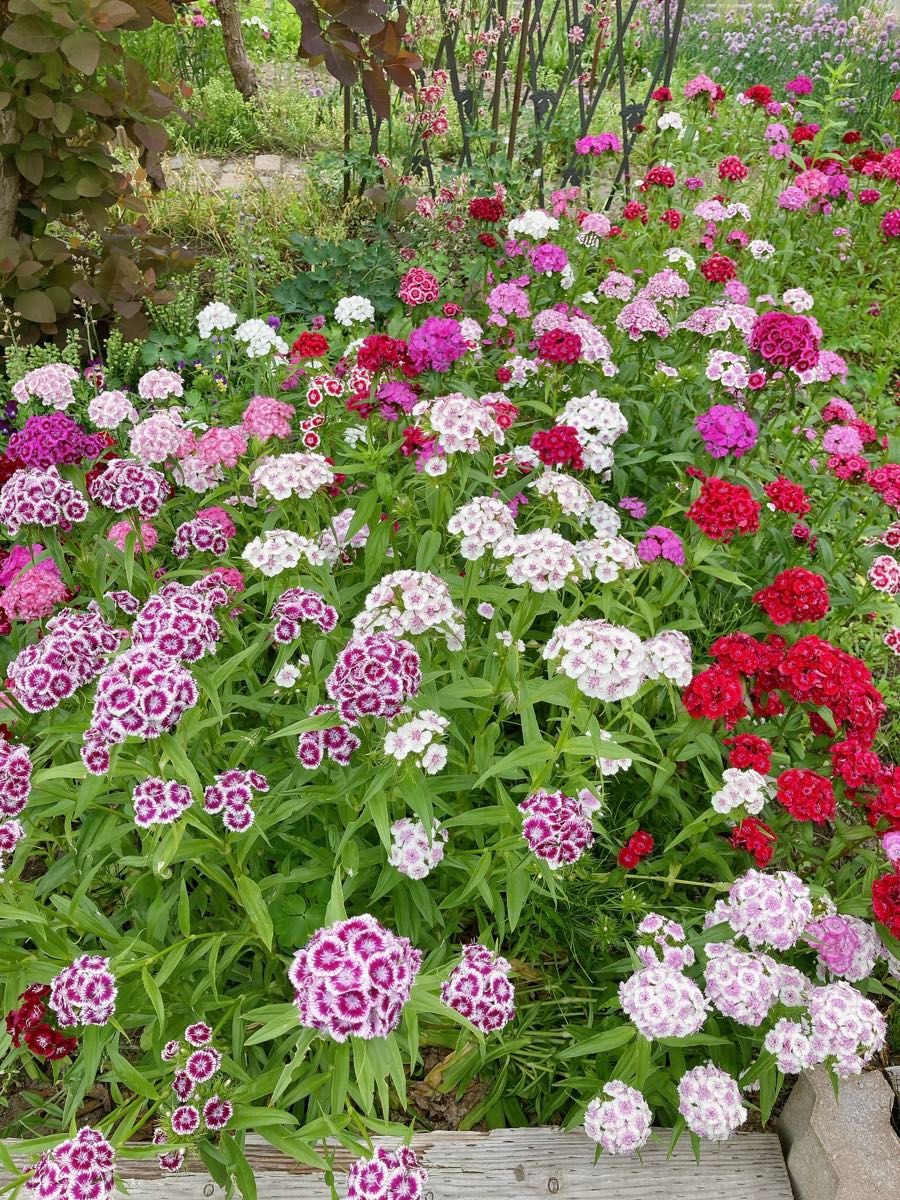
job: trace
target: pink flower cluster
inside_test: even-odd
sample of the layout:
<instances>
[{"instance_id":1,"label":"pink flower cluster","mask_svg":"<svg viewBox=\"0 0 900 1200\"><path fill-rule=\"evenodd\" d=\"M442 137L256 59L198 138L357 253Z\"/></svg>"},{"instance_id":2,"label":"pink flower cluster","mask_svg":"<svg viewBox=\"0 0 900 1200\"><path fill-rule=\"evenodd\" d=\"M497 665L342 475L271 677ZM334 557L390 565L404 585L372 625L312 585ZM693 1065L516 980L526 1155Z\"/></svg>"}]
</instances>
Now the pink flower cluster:
<instances>
[{"instance_id":1,"label":"pink flower cluster","mask_svg":"<svg viewBox=\"0 0 900 1200\"><path fill-rule=\"evenodd\" d=\"M75 401L72 384L78 377L78 370L64 363L51 363L28 372L12 386L12 398L24 406L30 399L36 398L46 407L63 410Z\"/></svg>"},{"instance_id":2,"label":"pink flower cluster","mask_svg":"<svg viewBox=\"0 0 900 1200\"><path fill-rule=\"evenodd\" d=\"M124 512L130 509L136 509L142 517L151 518L157 515L171 493L170 488L163 475L151 467L127 459L113 459L89 485L90 495L98 504L117 512Z\"/></svg>"},{"instance_id":3,"label":"pink flower cluster","mask_svg":"<svg viewBox=\"0 0 900 1200\"><path fill-rule=\"evenodd\" d=\"M183 397L183 381L177 373L165 368L156 368L145 373L138 382L138 393L141 398L151 400L164 400L173 396L178 397Z\"/></svg>"},{"instance_id":4,"label":"pink flower cluster","mask_svg":"<svg viewBox=\"0 0 900 1200\"><path fill-rule=\"evenodd\" d=\"M9 820L0 824L0 879L2 879L8 866L8 859L13 853L16 847L26 836L24 828L18 820Z\"/></svg>"},{"instance_id":5,"label":"pink flower cluster","mask_svg":"<svg viewBox=\"0 0 900 1200\"><path fill-rule=\"evenodd\" d=\"M242 415L241 422L244 432L249 436L264 442L272 438L284 440L291 436L291 421L296 412L292 405L265 395L255 395L249 402Z\"/></svg>"},{"instance_id":6,"label":"pink flower cluster","mask_svg":"<svg viewBox=\"0 0 900 1200\"><path fill-rule=\"evenodd\" d=\"M397 936L368 913L339 921L316 932L305 947L296 952L287 976L296 990L295 1000L302 1026L321 1031L340 1043L353 1036L369 1039L386 1036L396 1028L421 965L422 955L406 938Z\"/></svg>"},{"instance_id":7,"label":"pink flower cluster","mask_svg":"<svg viewBox=\"0 0 900 1200\"><path fill-rule=\"evenodd\" d=\"M109 969L109 959L93 955L83 955L61 971L51 982L51 990L48 1002L61 1026L106 1025L114 1013L117 990L115 978Z\"/></svg>"},{"instance_id":8,"label":"pink flower cluster","mask_svg":"<svg viewBox=\"0 0 900 1200\"><path fill-rule=\"evenodd\" d=\"M506 1026L515 1016L514 987L509 981L510 963L484 945L473 943L464 948L462 960L452 971L441 987L441 1001L466 1018L483 1033L498 1031Z\"/></svg>"},{"instance_id":9,"label":"pink flower cluster","mask_svg":"<svg viewBox=\"0 0 900 1200\"><path fill-rule=\"evenodd\" d=\"M127 630L110 627L103 619L94 602L86 611L67 609L48 621L45 636L37 642L24 648L9 664L7 670L14 696L28 712L35 713L51 710L74 694L77 689L92 681L103 669L109 657L127 636Z\"/></svg>"},{"instance_id":10,"label":"pink flower cluster","mask_svg":"<svg viewBox=\"0 0 900 1200\"><path fill-rule=\"evenodd\" d=\"M181 524L177 529L172 549L175 556L181 559L187 558L192 549L202 553L210 553L220 558L227 553L230 539L236 535L236 528L231 518L225 510L217 506L199 510L194 518Z\"/></svg>"},{"instance_id":11,"label":"pink flower cluster","mask_svg":"<svg viewBox=\"0 0 900 1200\"><path fill-rule=\"evenodd\" d=\"M312 623L318 626L322 633L329 633L336 627L338 620L337 610L326 602L318 593L308 589L297 587L287 589L279 596L272 610L272 616L276 619L273 632L273 640L280 645L288 645L300 637L303 623Z\"/></svg>"},{"instance_id":12,"label":"pink flower cluster","mask_svg":"<svg viewBox=\"0 0 900 1200\"><path fill-rule=\"evenodd\" d=\"M814 369L818 363L820 335L810 319L801 315L774 311L769 311L755 318L750 334L749 347L771 365L802 372Z\"/></svg>"},{"instance_id":13,"label":"pink flower cluster","mask_svg":"<svg viewBox=\"0 0 900 1200\"><path fill-rule=\"evenodd\" d=\"M400 281L398 296L403 303L411 307L434 302L439 298L439 287L437 278L430 272L421 267L413 267L406 272Z\"/></svg>"},{"instance_id":14,"label":"pink flower cluster","mask_svg":"<svg viewBox=\"0 0 900 1200\"><path fill-rule=\"evenodd\" d=\"M744 936L751 947L769 946L783 951L791 948L798 941L812 916L810 891L795 873L781 870L768 875L753 868L737 879L729 890L725 918L737 934Z\"/></svg>"},{"instance_id":15,"label":"pink flower cluster","mask_svg":"<svg viewBox=\"0 0 900 1200\"><path fill-rule=\"evenodd\" d=\"M149 648L166 656L186 662L194 662L215 651L222 630L211 610L227 601L227 590L215 581L215 577L206 576L189 586L175 581L167 583L144 603L136 617L131 632L133 646Z\"/></svg>"},{"instance_id":16,"label":"pink flower cluster","mask_svg":"<svg viewBox=\"0 0 900 1200\"><path fill-rule=\"evenodd\" d=\"M403 818L394 822L391 827L392 842L388 862L408 878L419 880L425 878L444 858L444 847L449 835L434 818L431 838L422 822Z\"/></svg>"},{"instance_id":17,"label":"pink flower cluster","mask_svg":"<svg viewBox=\"0 0 900 1200\"><path fill-rule=\"evenodd\" d=\"M416 1154L410 1147L402 1146L394 1150L377 1146L371 1158L360 1158L353 1163L347 1175L347 1200L422 1200L428 1176L427 1171L418 1165Z\"/></svg>"},{"instance_id":18,"label":"pink flower cluster","mask_svg":"<svg viewBox=\"0 0 900 1200\"><path fill-rule=\"evenodd\" d=\"M308 499L316 492L332 483L335 473L323 456L315 453L299 452L264 457L250 476L255 496L262 489L275 499L283 500L293 495L301 499Z\"/></svg>"},{"instance_id":19,"label":"pink flower cluster","mask_svg":"<svg viewBox=\"0 0 900 1200\"><path fill-rule=\"evenodd\" d=\"M730 455L738 459L753 448L758 438L758 427L751 417L741 409L732 405L718 404L696 417L695 426L703 439L706 451L714 458L721 458Z\"/></svg>"},{"instance_id":20,"label":"pink flower cluster","mask_svg":"<svg viewBox=\"0 0 900 1200\"><path fill-rule=\"evenodd\" d=\"M399 714L404 703L418 693L422 678L420 660L417 652L409 642L396 639L385 633L376 633L353 638L340 653L333 669L326 681L326 693L337 705L339 713L346 722L353 723L363 716L395 717Z\"/></svg>"},{"instance_id":21,"label":"pink flower cluster","mask_svg":"<svg viewBox=\"0 0 900 1200\"><path fill-rule=\"evenodd\" d=\"M602 1147L605 1153L616 1155L631 1155L643 1147L650 1137L652 1114L641 1092L619 1080L613 1079L604 1085L599 1096L590 1102L585 1113L584 1128L587 1136Z\"/></svg>"},{"instance_id":22,"label":"pink flower cluster","mask_svg":"<svg viewBox=\"0 0 900 1200\"><path fill-rule=\"evenodd\" d=\"M578 861L593 844L594 836L589 811L598 804L588 804L582 797L572 798L560 791L551 793L541 790L529 796L517 806L525 817L521 834L532 852L554 870Z\"/></svg>"},{"instance_id":23,"label":"pink flower cluster","mask_svg":"<svg viewBox=\"0 0 900 1200\"><path fill-rule=\"evenodd\" d=\"M51 1150L42 1153L25 1185L27 1190L38 1200L109 1200L115 1188L114 1162L114 1149L102 1134L85 1125L73 1137L62 1142Z\"/></svg>"},{"instance_id":24,"label":"pink flower cluster","mask_svg":"<svg viewBox=\"0 0 900 1200\"><path fill-rule=\"evenodd\" d=\"M58 527L67 528L86 519L89 509L87 502L73 484L61 477L54 466L46 469L34 468L18 470L0 487L0 522L12 538L22 526L35 525L45 528Z\"/></svg>"},{"instance_id":25,"label":"pink flower cluster","mask_svg":"<svg viewBox=\"0 0 900 1200\"><path fill-rule=\"evenodd\" d=\"M706 995L714 1007L724 1016L729 1017L741 1024L755 1027L761 1025L779 996L780 980L778 964L767 955L742 951L731 942L709 943L705 948L708 961L705 970Z\"/></svg>"},{"instance_id":26,"label":"pink flower cluster","mask_svg":"<svg viewBox=\"0 0 900 1200\"><path fill-rule=\"evenodd\" d=\"M253 823L255 816L251 803L254 792L265 793L270 789L267 778L257 771L232 768L216 776L215 783L204 790L204 810L209 813L221 813L224 827L233 833L245 832Z\"/></svg>"},{"instance_id":27,"label":"pink flower cluster","mask_svg":"<svg viewBox=\"0 0 900 1200\"><path fill-rule=\"evenodd\" d=\"M141 828L148 828L157 824L168 825L177 820L192 803L192 796L189 788L183 784L154 777L150 777L139 784L133 790L132 797L135 824Z\"/></svg>"}]
</instances>

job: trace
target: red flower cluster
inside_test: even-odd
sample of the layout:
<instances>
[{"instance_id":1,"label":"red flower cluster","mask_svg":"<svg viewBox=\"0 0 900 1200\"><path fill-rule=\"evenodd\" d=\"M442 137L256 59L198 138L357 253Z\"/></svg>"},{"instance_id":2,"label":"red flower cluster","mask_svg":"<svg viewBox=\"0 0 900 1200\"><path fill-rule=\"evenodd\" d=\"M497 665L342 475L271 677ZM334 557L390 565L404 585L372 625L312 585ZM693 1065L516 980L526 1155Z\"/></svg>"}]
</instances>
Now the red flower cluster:
<instances>
[{"instance_id":1,"label":"red flower cluster","mask_svg":"<svg viewBox=\"0 0 900 1200\"><path fill-rule=\"evenodd\" d=\"M882 499L886 504L893 508L900 509L900 463L889 463L866 472L865 481Z\"/></svg>"},{"instance_id":2,"label":"red flower cluster","mask_svg":"<svg viewBox=\"0 0 900 1200\"><path fill-rule=\"evenodd\" d=\"M652 834L638 829L628 840L625 846L620 849L617 858L618 865L626 869L632 869L638 865L642 859L651 854L655 843Z\"/></svg>"},{"instance_id":3,"label":"red flower cluster","mask_svg":"<svg viewBox=\"0 0 900 1200\"><path fill-rule=\"evenodd\" d=\"M822 824L834 819L836 808L833 786L829 779L807 768L792 768L783 772L777 779L777 798L795 820L812 822Z\"/></svg>"},{"instance_id":4,"label":"red flower cluster","mask_svg":"<svg viewBox=\"0 0 900 1200\"><path fill-rule=\"evenodd\" d=\"M732 483L717 477L704 477L699 495L687 511L686 516L697 525L706 536L718 541L730 541L735 534L746 535L756 533L759 527L760 506L746 487Z\"/></svg>"},{"instance_id":5,"label":"red flower cluster","mask_svg":"<svg viewBox=\"0 0 900 1200\"><path fill-rule=\"evenodd\" d=\"M628 221L640 220L645 225L648 219L648 210L645 205L637 201L632 200L627 202L623 209L623 218Z\"/></svg>"},{"instance_id":6,"label":"red flower cluster","mask_svg":"<svg viewBox=\"0 0 900 1200\"><path fill-rule=\"evenodd\" d=\"M819 341L814 328L808 319L802 315L775 311L760 314L754 321L751 331L749 346L771 365L805 371L815 367L819 357Z\"/></svg>"},{"instance_id":7,"label":"red flower cluster","mask_svg":"<svg viewBox=\"0 0 900 1200\"><path fill-rule=\"evenodd\" d=\"M23 1044L37 1056L55 1061L75 1053L78 1044L76 1037L63 1035L48 1023L46 1000L51 991L49 985L32 984L18 997L22 1002L20 1007L7 1013L5 1020L7 1032L11 1035L13 1045L19 1047Z\"/></svg>"},{"instance_id":8,"label":"red flower cluster","mask_svg":"<svg viewBox=\"0 0 900 1200\"><path fill-rule=\"evenodd\" d=\"M893 937L900 938L900 873L894 873L875 880L872 885L872 905L875 916L887 929Z\"/></svg>"},{"instance_id":9,"label":"red flower cluster","mask_svg":"<svg viewBox=\"0 0 900 1200\"><path fill-rule=\"evenodd\" d=\"M699 265L700 272L708 282L723 284L737 277L737 266L734 260L725 255L715 253Z\"/></svg>"},{"instance_id":10,"label":"red flower cluster","mask_svg":"<svg viewBox=\"0 0 900 1200\"><path fill-rule=\"evenodd\" d=\"M391 337L383 334L371 334L364 338L357 352L357 362L360 367L374 374L381 370L400 370L404 375L411 376L415 374L409 360L407 344L405 340Z\"/></svg>"},{"instance_id":11,"label":"red flower cluster","mask_svg":"<svg viewBox=\"0 0 900 1200\"><path fill-rule=\"evenodd\" d=\"M780 686L795 701L829 709L837 723L846 727L849 734L870 747L886 709L882 696L873 685L871 673L861 660L815 635L806 635L788 648L779 666Z\"/></svg>"},{"instance_id":12,"label":"red flower cluster","mask_svg":"<svg viewBox=\"0 0 900 1200\"><path fill-rule=\"evenodd\" d=\"M894 830L900 830L900 767L894 767L889 771L885 770L881 785L876 795L868 800L868 821L873 828L877 827L880 821L885 820L889 829Z\"/></svg>"},{"instance_id":13,"label":"red flower cluster","mask_svg":"<svg viewBox=\"0 0 900 1200\"><path fill-rule=\"evenodd\" d=\"M672 90L666 86L662 86L655 89L651 94L651 99L657 102L662 103L671 101L673 98Z\"/></svg>"},{"instance_id":14,"label":"red flower cluster","mask_svg":"<svg viewBox=\"0 0 900 1200\"><path fill-rule=\"evenodd\" d=\"M651 167L644 176L640 189L642 191L646 191L651 186L655 185L670 188L674 186L676 182L676 178L674 170L670 167L658 164Z\"/></svg>"},{"instance_id":15,"label":"red flower cluster","mask_svg":"<svg viewBox=\"0 0 900 1200\"><path fill-rule=\"evenodd\" d=\"M718 165L718 175L720 180L725 181L741 181L747 178L749 174L749 169L737 155L729 155L722 159Z\"/></svg>"},{"instance_id":16,"label":"red flower cluster","mask_svg":"<svg viewBox=\"0 0 900 1200\"><path fill-rule=\"evenodd\" d=\"M468 214L473 219L493 223L499 222L505 214L505 209L503 201L494 195L490 197L476 197L471 200L468 207Z\"/></svg>"},{"instance_id":17,"label":"red flower cluster","mask_svg":"<svg viewBox=\"0 0 900 1200\"><path fill-rule=\"evenodd\" d=\"M784 476L780 476L765 486L764 492L777 510L802 516L810 512L811 505L802 485L795 484Z\"/></svg>"},{"instance_id":18,"label":"red flower cluster","mask_svg":"<svg viewBox=\"0 0 900 1200\"><path fill-rule=\"evenodd\" d=\"M683 221L683 215L678 209L670 208L664 211L659 218L661 223L668 225L673 231L679 229Z\"/></svg>"},{"instance_id":19,"label":"red flower cluster","mask_svg":"<svg viewBox=\"0 0 900 1200\"><path fill-rule=\"evenodd\" d=\"M771 770L772 758L772 746L765 738L752 734L739 734L724 739L724 745L729 746L729 767L742 770L751 769L765 776Z\"/></svg>"},{"instance_id":20,"label":"red flower cluster","mask_svg":"<svg viewBox=\"0 0 900 1200\"><path fill-rule=\"evenodd\" d=\"M727 729L733 728L737 721L748 715L741 676L734 671L717 665L696 674L682 694L682 702L691 716L696 719L702 717L711 720L723 719Z\"/></svg>"},{"instance_id":21,"label":"red flower cluster","mask_svg":"<svg viewBox=\"0 0 900 1200\"><path fill-rule=\"evenodd\" d=\"M291 349L292 361L320 358L329 352L330 345L327 339L321 334L317 332L302 331L292 344Z\"/></svg>"},{"instance_id":22,"label":"red flower cluster","mask_svg":"<svg viewBox=\"0 0 900 1200\"><path fill-rule=\"evenodd\" d=\"M776 576L772 583L754 594L753 601L763 609L771 621L777 625L812 622L822 619L829 612L830 602L827 584L823 577L802 567L788 568Z\"/></svg>"},{"instance_id":23,"label":"red flower cluster","mask_svg":"<svg viewBox=\"0 0 900 1200\"><path fill-rule=\"evenodd\" d=\"M770 86L763 84L755 84L745 90L743 94L744 98L759 106L764 106L771 102L773 94Z\"/></svg>"},{"instance_id":24,"label":"red flower cluster","mask_svg":"<svg viewBox=\"0 0 900 1200\"><path fill-rule=\"evenodd\" d=\"M848 738L844 740L833 743L829 750L832 766L832 775L841 779L847 792L851 797L860 789L878 786L886 777L886 771L878 755L870 748L855 738Z\"/></svg>"},{"instance_id":25,"label":"red flower cluster","mask_svg":"<svg viewBox=\"0 0 900 1200\"><path fill-rule=\"evenodd\" d=\"M541 335L537 341L537 355L542 361L559 364L571 365L578 361L582 351L582 340L577 334L561 329L550 329Z\"/></svg>"},{"instance_id":26,"label":"red flower cluster","mask_svg":"<svg viewBox=\"0 0 900 1200\"><path fill-rule=\"evenodd\" d=\"M812 123L810 124L798 124L792 131L791 136L794 143L798 145L809 141L813 141L820 128L817 124Z\"/></svg>"},{"instance_id":27,"label":"red flower cluster","mask_svg":"<svg viewBox=\"0 0 900 1200\"><path fill-rule=\"evenodd\" d=\"M777 840L775 833L769 825L753 816L742 819L732 830L730 840L732 846L737 849L745 849L753 856L757 867L763 869L771 860Z\"/></svg>"},{"instance_id":28,"label":"red flower cluster","mask_svg":"<svg viewBox=\"0 0 900 1200\"><path fill-rule=\"evenodd\" d=\"M532 436L530 446L537 453L540 460L545 466L569 466L580 471L584 466L582 454L583 450L577 431L573 426L558 425L548 430L538 431Z\"/></svg>"},{"instance_id":29,"label":"red flower cluster","mask_svg":"<svg viewBox=\"0 0 900 1200\"><path fill-rule=\"evenodd\" d=\"M497 400L485 400L484 405L490 410L501 429L506 430L512 427L519 415L519 408L507 400L499 399Z\"/></svg>"}]
</instances>

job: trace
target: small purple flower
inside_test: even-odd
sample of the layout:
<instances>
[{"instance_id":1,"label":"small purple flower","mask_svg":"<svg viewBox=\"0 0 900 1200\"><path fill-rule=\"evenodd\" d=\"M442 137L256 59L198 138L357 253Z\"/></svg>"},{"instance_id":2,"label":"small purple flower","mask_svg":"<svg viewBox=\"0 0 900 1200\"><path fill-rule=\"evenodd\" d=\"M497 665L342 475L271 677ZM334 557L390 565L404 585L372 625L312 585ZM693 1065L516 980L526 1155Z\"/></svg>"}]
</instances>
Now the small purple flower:
<instances>
[{"instance_id":1,"label":"small purple flower","mask_svg":"<svg viewBox=\"0 0 900 1200\"><path fill-rule=\"evenodd\" d=\"M714 458L720 458L732 455L737 459L754 447L758 437L758 427L749 415L734 405L720 405L713 406L695 419L695 427L703 438L706 451Z\"/></svg>"},{"instance_id":2,"label":"small purple flower","mask_svg":"<svg viewBox=\"0 0 900 1200\"><path fill-rule=\"evenodd\" d=\"M685 554L683 544L680 538L673 530L663 526L651 526L637 545L637 552L642 561L649 563L661 557L679 566L683 566L685 562Z\"/></svg>"},{"instance_id":3,"label":"small purple flower","mask_svg":"<svg viewBox=\"0 0 900 1200\"><path fill-rule=\"evenodd\" d=\"M644 501L637 497L626 496L621 498L618 505L620 509L627 512L636 519L640 520L644 518L648 510L647 505Z\"/></svg>"}]
</instances>

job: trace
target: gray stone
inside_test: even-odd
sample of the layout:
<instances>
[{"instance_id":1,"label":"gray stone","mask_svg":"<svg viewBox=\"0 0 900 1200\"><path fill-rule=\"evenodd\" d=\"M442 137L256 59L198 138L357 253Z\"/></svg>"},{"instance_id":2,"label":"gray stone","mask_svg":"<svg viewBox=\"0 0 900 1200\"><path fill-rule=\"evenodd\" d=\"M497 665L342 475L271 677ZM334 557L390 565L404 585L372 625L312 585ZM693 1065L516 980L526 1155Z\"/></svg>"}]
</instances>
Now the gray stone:
<instances>
[{"instance_id":1,"label":"gray stone","mask_svg":"<svg viewBox=\"0 0 900 1200\"><path fill-rule=\"evenodd\" d=\"M282 161L281 156L276 154L260 154L255 156L254 161L254 168L256 172L266 174L276 174L280 172Z\"/></svg>"},{"instance_id":2,"label":"gray stone","mask_svg":"<svg viewBox=\"0 0 900 1200\"><path fill-rule=\"evenodd\" d=\"M222 191L240 191L248 184L248 177L244 174L231 171L225 171L218 180L218 188Z\"/></svg>"},{"instance_id":3,"label":"gray stone","mask_svg":"<svg viewBox=\"0 0 900 1200\"><path fill-rule=\"evenodd\" d=\"M173 171L177 171L183 168L184 164L184 159L180 156L174 156L166 160L166 166Z\"/></svg>"},{"instance_id":4,"label":"gray stone","mask_svg":"<svg viewBox=\"0 0 900 1200\"><path fill-rule=\"evenodd\" d=\"M895 1097L891 1086L879 1070L841 1081L837 1100L830 1079L822 1066L800 1075L777 1124L796 1200L896 1200L900 1195L900 1142L891 1125L891 1113Z\"/></svg>"},{"instance_id":5,"label":"gray stone","mask_svg":"<svg viewBox=\"0 0 900 1200\"><path fill-rule=\"evenodd\" d=\"M201 172L211 176L217 176L222 166L221 162L214 158L200 158L195 161L195 168Z\"/></svg>"}]
</instances>

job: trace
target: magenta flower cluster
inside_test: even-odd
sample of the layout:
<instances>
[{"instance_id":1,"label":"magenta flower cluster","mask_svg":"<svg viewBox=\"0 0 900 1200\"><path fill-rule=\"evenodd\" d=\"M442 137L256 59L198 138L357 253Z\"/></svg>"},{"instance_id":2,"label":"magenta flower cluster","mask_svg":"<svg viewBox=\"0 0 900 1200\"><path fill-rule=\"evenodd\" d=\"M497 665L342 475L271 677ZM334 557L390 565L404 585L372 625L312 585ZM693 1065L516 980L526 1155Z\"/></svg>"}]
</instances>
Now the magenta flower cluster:
<instances>
[{"instance_id":1,"label":"magenta flower cluster","mask_svg":"<svg viewBox=\"0 0 900 1200\"><path fill-rule=\"evenodd\" d=\"M297 951L288 973L302 1025L320 1031L341 1043L351 1036L369 1039L387 1036L396 1028L421 965L422 956L405 937L398 937L369 914L339 921L315 933L304 948Z\"/></svg>"},{"instance_id":2,"label":"magenta flower cluster","mask_svg":"<svg viewBox=\"0 0 900 1200\"><path fill-rule=\"evenodd\" d=\"M170 495L170 488L163 475L153 468L131 460L113 459L89 485L90 496L99 504L116 512L124 512L135 508L141 517L150 518L156 516Z\"/></svg>"},{"instance_id":3,"label":"magenta flower cluster","mask_svg":"<svg viewBox=\"0 0 900 1200\"><path fill-rule=\"evenodd\" d=\"M196 1021L184 1030L185 1047L179 1039L167 1042L161 1055L164 1062L174 1062L177 1068L171 1086L179 1103L168 1112L166 1125L154 1130L153 1143L161 1148L168 1144L170 1136L179 1142L209 1133L218 1133L227 1127L235 1113L232 1102L213 1090L213 1080L220 1070L222 1061L220 1053L211 1046L212 1030L205 1022ZM158 1158L159 1167L170 1173L177 1172L184 1163L185 1151L181 1147L163 1151Z\"/></svg>"},{"instance_id":4,"label":"magenta flower cluster","mask_svg":"<svg viewBox=\"0 0 900 1200\"><path fill-rule=\"evenodd\" d=\"M7 818L18 816L27 804L31 789L32 764L28 749L25 745L8 743L0 738L0 817Z\"/></svg>"},{"instance_id":5,"label":"magenta flower cluster","mask_svg":"<svg viewBox=\"0 0 900 1200\"><path fill-rule=\"evenodd\" d=\"M58 464L76 464L88 459L95 459L105 447L104 435L87 433L81 426L64 412L56 411L51 413L28 416L23 428L10 436L7 444L6 453L9 458L15 459L29 467L45 468Z\"/></svg>"},{"instance_id":6,"label":"magenta flower cluster","mask_svg":"<svg viewBox=\"0 0 900 1200\"><path fill-rule=\"evenodd\" d=\"M255 814L251 804L254 792L265 793L270 789L267 778L257 771L234 768L217 775L214 784L207 787L204 792L204 811L213 814L221 814L224 826L231 832L244 832L253 824Z\"/></svg>"},{"instance_id":7,"label":"magenta flower cluster","mask_svg":"<svg viewBox=\"0 0 900 1200\"><path fill-rule=\"evenodd\" d=\"M297 758L305 768L312 770L318 767L326 756L339 766L348 766L353 754L361 745L360 739L347 725L335 718L336 722L333 726L302 732L298 740ZM309 715L314 717L336 712L333 705L317 705Z\"/></svg>"},{"instance_id":8,"label":"magenta flower cluster","mask_svg":"<svg viewBox=\"0 0 900 1200\"><path fill-rule=\"evenodd\" d=\"M431 370L440 373L447 372L455 362L466 353L467 345L463 337L459 322L452 318L429 317L417 328L412 331L408 339L408 350L411 363L417 372Z\"/></svg>"},{"instance_id":9,"label":"magenta flower cluster","mask_svg":"<svg viewBox=\"0 0 900 1200\"><path fill-rule=\"evenodd\" d=\"M749 415L737 406L725 404L717 404L695 418L695 426L703 439L706 451L714 458L722 458L731 455L737 459L755 447L759 432L757 425Z\"/></svg>"},{"instance_id":10,"label":"magenta flower cluster","mask_svg":"<svg viewBox=\"0 0 900 1200\"><path fill-rule=\"evenodd\" d=\"M94 602L86 611L65 610L47 622L47 632L42 639L24 648L8 666L7 671L15 698L28 712L35 713L51 710L70 697L81 687L89 683L103 670L108 658L127 636L127 631L107 625Z\"/></svg>"},{"instance_id":11,"label":"magenta flower cluster","mask_svg":"<svg viewBox=\"0 0 900 1200\"><path fill-rule=\"evenodd\" d=\"M522 835L532 852L554 870L577 861L593 844L593 830L590 818L581 799L571 797L560 791L552 793L542 790L531 795L517 806L524 817Z\"/></svg>"},{"instance_id":12,"label":"magenta flower cluster","mask_svg":"<svg viewBox=\"0 0 900 1200\"><path fill-rule=\"evenodd\" d=\"M188 786L172 781L166 781L157 777L151 777L137 785L133 791L132 796L135 824L142 828L148 828L156 824L171 824L181 816L192 803L192 795Z\"/></svg>"},{"instance_id":13,"label":"magenta flower cluster","mask_svg":"<svg viewBox=\"0 0 900 1200\"><path fill-rule=\"evenodd\" d=\"M637 546L637 554L643 562L651 562L657 559L662 558L678 566L683 566L686 560L683 543L680 537L670 528L663 526L651 526L645 532Z\"/></svg>"},{"instance_id":14,"label":"magenta flower cluster","mask_svg":"<svg viewBox=\"0 0 900 1200\"><path fill-rule=\"evenodd\" d=\"M41 1155L25 1185L37 1200L107 1200L113 1194L115 1183L114 1169L115 1157L113 1148L100 1132L86 1126L81 1128L73 1138L64 1141Z\"/></svg>"},{"instance_id":15,"label":"magenta flower cluster","mask_svg":"<svg viewBox=\"0 0 900 1200\"><path fill-rule=\"evenodd\" d=\"M297 587L287 589L278 597L272 611L276 621L273 633L273 640L278 644L284 645L289 644L300 637L303 622L315 623L323 633L330 633L338 623L338 614L336 609L325 602L319 594L311 590Z\"/></svg>"},{"instance_id":16,"label":"magenta flower cluster","mask_svg":"<svg viewBox=\"0 0 900 1200\"><path fill-rule=\"evenodd\" d=\"M352 639L339 654L333 670L326 680L326 692L335 703L342 718L350 724L365 716L393 717L399 714L405 702L418 693L422 678L419 655L409 641L396 639L385 633L375 633Z\"/></svg>"},{"instance_id":17,"label":"magenta flower cluster","mask_svg":"<svg viewBox=\"0 0 900 1200\"><path fill-rule=\"evenodd\" d=\"M87 502L74 485L60 476L55 467L17 470L0 488L0 522L12 538L21 527L31 525L43 528L60 527L65 529L86 519L89 509Z\"/></svg>"},{"instance_id":18,"label":"magenta flower cluster","mask_svg":"<svg viewBox=\"0 0 900 1200\"><path fill-rule=\"evenodd\" d=\"M174 581L167 583L147 600L136 616L132 630L133 646L145 646L171 658L187 662L196 662L207 654L214 653L222 630L211 609L228 601L228 592L213 577L207 576L188 586Z\"/></svg>"},{"instance_id":19,"label":"magenta flower cluster","mask_svg":"<svg viewBox=\"0 0 900 1200\"><path fill-rule=\"evenodd\" d=\"M193 519L183 523L178 527L173 544L173 553L180 559L187 558L192 549L202 553L209 553L220 558L227 553L230 540L235 536L236 528L228 514L220 507L215 506L198 511Z\"/></svg>"},{"instance_id":20,"label":"magenta flower cluster","mask_svg":"<svg viewBox=\"0 0 900 1200\"><path fill-rule=\"evenodd\" d=\"M477 1028L486 1034L504 1028L515 1016L514 989L508 978L512 967L508 961L484 945L473 943L464 948L462 960L441 985L441 999L446 1005L466 1018Z\"/></svg>"},{"instance_id":21,"label":"magenta flower cluster","mask_svg":"<svg viewBox=\"0 0 900 1200\"><path fill-rule=\"evenodd\" d=\"M418 1165L416 1154L410 1147L402 1146L395 1150L377 1146L371 1158L360 1158L353 1163L347 1175L347 1200L422 1200L428 1176L427 1171Z\"/></svg>"},{"instance_id":22,"label":"magenta flower cluster","mask_svg":"<svg viewBox=\"0 0 900 1200\"><path fill-rule=\"evenodd\" d=\"M82 955L62 971L51 981L51 990L48 1002L62 1027L69 1027L87 1025L105 1025L114 1013L117 990L115 979L109 968L109 958L93 955Z\"/></svg>"}]
</instances>

